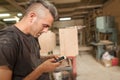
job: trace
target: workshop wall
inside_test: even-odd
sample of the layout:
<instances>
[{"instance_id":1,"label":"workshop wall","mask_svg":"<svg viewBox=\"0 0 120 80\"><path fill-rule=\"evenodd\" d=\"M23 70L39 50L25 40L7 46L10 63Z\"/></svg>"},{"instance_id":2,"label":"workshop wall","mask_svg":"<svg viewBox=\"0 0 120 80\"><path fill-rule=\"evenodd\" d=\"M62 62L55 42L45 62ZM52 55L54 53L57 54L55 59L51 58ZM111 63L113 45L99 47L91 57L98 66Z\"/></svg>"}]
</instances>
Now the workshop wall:
<instances>
[{"instance_id":1,"label":"workshop wall","mask_svg":"<svg viewBox=\"0 0 120 80\"><path fill-rule=\"evenodd\" d=\"M56 27L61 28L74 26L83 25L83 19L78 19L80 20L75 20L63 21L58 21L54 22L53 27Z\"/></svg>"},{"instance_id":2,"label":"workshop wall","mask_svg":"<svg viewBox=\"0 0 120 80\"><path fill-rule=\"evenodd\" d=\"M119 38L120 34L120 0L112 0L108 1L105 5L104 3L103 11L103 15L110 15L115 17L117 30L118 30L118 45L120 45L120 36Z\"/></svg>"}]
</instances>

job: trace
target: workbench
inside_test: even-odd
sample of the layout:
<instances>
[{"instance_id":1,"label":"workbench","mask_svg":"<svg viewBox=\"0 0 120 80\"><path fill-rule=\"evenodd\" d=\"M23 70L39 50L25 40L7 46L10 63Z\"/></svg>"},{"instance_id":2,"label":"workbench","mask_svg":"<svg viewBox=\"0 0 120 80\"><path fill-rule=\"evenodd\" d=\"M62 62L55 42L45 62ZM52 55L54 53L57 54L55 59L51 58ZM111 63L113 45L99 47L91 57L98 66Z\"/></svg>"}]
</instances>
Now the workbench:
<instances>
[{"instance_id":1,"label":"workbench","mask_svg":"<svg viewBox=\"0 0 120 80\"><path fill-rule=\"evenodd\" d=\"M108 45L112 45L113 43L113 42L106 40L102 40L100 41L96 43L97 42L93 42L90 44L96 47L96 59L99 60L101 59L102 55L105 51L104 47Z\"/></svg>"}]
</instances>

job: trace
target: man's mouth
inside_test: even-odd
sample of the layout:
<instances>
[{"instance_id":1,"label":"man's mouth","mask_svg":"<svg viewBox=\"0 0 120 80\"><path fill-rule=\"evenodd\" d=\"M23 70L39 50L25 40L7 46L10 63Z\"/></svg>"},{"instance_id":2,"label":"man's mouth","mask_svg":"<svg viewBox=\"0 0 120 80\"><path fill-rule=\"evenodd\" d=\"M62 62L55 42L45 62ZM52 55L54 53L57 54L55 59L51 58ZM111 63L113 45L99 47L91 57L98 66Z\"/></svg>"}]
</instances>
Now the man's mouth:
<instances>
[{"instance_id":1,"label":"man's mouth","mask_svg":"<svg viewBox=\"0 0 120 80\"><path fill-rule=\"evenodd\" d=\"M36 35L38 36L36 37L38 37L42 34L40 33Z\"/></svg>"},{"instance_id":2,"label":"man's mouth","mask_svg":"<svg viewBox=\"0 0 120 80\"><path fill-rule=\"evenodd\" d=\"M38 37L43 33L38 33L37 36Z\"/></svg>"}]
</instances>

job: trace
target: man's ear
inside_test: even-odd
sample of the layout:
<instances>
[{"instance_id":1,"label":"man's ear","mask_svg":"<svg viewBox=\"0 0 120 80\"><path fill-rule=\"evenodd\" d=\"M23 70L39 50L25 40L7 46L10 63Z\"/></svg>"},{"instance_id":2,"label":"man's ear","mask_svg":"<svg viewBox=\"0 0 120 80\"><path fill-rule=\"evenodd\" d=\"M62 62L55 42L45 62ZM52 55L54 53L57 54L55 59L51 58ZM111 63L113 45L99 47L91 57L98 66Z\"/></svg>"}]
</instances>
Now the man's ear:
<instances>
[{"instance_id":1,"label":"man's ear","mask_svg":"<svg viewBox=\"0 0 120 80\"><path fill-rule=\"evenodd\" d=\"M31 23L35 22L36 18L37 20L37 16L34 12L30 12L29 16L30 20Z\"/></svg>"}]
</instances>

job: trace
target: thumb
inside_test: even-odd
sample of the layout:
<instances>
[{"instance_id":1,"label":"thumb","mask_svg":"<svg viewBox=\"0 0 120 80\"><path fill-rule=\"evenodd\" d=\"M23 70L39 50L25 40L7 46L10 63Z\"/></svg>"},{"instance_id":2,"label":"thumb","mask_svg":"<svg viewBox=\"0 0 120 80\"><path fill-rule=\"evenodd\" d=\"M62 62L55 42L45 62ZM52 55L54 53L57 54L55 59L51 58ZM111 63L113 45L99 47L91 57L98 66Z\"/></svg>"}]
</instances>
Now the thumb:
<instances>
[{"instance_id":1,"label":"thumb","mask_svg":"<svg viewBox=\"0 0 120 80\"><path fill-rule=\"evenodd\" d=\"M56 59L52 58L47 60L51 61L49 62L54 62L55 60Z\"/></svg>"}]
</instances>

